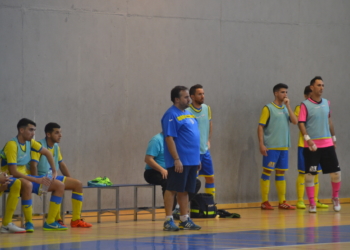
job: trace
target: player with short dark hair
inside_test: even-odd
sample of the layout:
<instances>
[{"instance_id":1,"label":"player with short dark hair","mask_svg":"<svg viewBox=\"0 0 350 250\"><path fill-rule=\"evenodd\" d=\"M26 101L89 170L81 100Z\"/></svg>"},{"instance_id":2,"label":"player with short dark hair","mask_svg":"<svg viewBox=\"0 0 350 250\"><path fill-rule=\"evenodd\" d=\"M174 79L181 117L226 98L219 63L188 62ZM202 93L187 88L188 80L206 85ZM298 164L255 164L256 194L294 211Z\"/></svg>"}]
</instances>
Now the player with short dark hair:
<instances>
[{"instance_id":1,"label":"player with short dark hair","mask_svg":"<svg viewBox=\"0 0 350 250\"><path fill-rule=\"evenodd\" d=\"M81 218L81 214L83 199L83 187L82 182L78 180L71 177L70 173L62 157L61 151L59 145L62 136L61 127L60 125L56 123L51 122L45 125L45 136L42 140L38 141L43 147L49 150L52 154L54 158L55 164L62 172L63 176L57 176L56 178L64 184L64 190L72 190L72 206L73 210L71 224L70 222L71 227L79 227L88 228L92 227L92 224L86 222ZM36 175L42 176L46 174L49 170L50 166L45 156L38 153L32 150L31 155L30 170L31 174ZM60 207L57 214L55 219L60 225L64 225L60 215Z\"/></svg>"},{"instance_id":2,"label":"player with short dark hair","mask_svg":"<svg viewBox=\"0 0 350 250\"><path fill-rule=\"evenodd\" d=\"M268 197L270 185L270 176L272 171L276 170L275 181L277 191L279 200L279 209L295 209L295 207L288 204L285 197L286 191L285 171L288 171L288 152L290 145L290 134L289 121L297 125L297 119L290 106L290 101L288 98L287 93L288 85L280 83L273 87L274 101L264 106L260 118L258 129L259 148L260 152L263 156L263 172L260 181L260 185L262 197L262 201L261 208L265 210L271 210L275 209L269 204Z\"/></svg>"},{"instance_id":3,"label":"player with short dark hair","mask_svg":"<svg viewBox=\"0 0 350 250\"><path fill-rule=\"evenodd\" d=\"M339 194L341 183L341 173L335 149L336 138L333 125L330 114L330 102L326 99L322 98L324 87L324 82L320 76L316 76L310 81L311 97L301 103L299 118L299 128L304 138L304 148L303 153L305 160L305 178L306 192L308 196L310 204L309 211L311 213L316 213L316 208L314 178L317 173L317 167L320 163L323 174L330 174L332 186L332 195L333 209L337 212L341 210L341 206L339 200Z\"/></svg>"}]
</instances>

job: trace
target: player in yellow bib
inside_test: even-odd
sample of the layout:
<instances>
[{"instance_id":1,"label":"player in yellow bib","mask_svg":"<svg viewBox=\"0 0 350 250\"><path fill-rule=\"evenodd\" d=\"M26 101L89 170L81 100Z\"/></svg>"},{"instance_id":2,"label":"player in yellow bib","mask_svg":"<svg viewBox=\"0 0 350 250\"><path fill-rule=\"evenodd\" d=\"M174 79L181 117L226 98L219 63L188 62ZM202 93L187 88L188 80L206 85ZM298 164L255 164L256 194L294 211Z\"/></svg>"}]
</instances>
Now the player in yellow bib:
<instances>
[{"instance_id":1,"label":"player in yellow bib","mask_svg":"<svg viewBox=\"0 0 350 250\"><path fill-rule=\"evenodd\" d=\"M63 176L57 176L57 179L64 183L65 187L65 190L72 190L72 201L73 213L71 223L71 227L79 227L88 228L92 227L92 224L86 222L80 217L82 208L83 196L83 189L82 184L79 180L72 178L68 169L66 165L63 160L60 149L58 145L61 139L62 135L61 128L59 124L50 122L45 127L45 133L46 137L39 141L43 147L48 149L54 157L55 164L62 172ZM34 175L45 175L49 169L49 164L45 156L40 154L32 149L31 153L30 172ZM56 217L56 221L62 225L64 225L62 220L60 216L60 212L58 212Z\"/></svg>"}]
</instances>

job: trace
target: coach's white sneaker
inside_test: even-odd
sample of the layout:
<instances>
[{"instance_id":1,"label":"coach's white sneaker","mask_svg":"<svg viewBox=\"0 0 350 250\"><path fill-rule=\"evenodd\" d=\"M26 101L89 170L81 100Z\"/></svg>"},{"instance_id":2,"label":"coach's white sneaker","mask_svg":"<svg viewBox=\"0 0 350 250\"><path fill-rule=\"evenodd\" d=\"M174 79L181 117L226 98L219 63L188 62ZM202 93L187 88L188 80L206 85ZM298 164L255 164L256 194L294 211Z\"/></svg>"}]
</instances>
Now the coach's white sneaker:
<instances>
[{"instance_id":1,"label":"coach's white sneaker","mask_svg":"<svg viewBox=\"0 0 350 250\"><path fill-rule=\"evenodd\" d=\"M317 206L314 206L310 205L309 208L309 213L316 213L317 212L316 207Z\"/></svg>"},{"instance_id":2,"label":"coach's white sneaker","mask_svg":"<svg viewBox=\"0 0 350 250\"><path fill-rule=\"evenodd\" d=\"M11 223L10 223L6 226L2 225L1 228L0 232L3 233L26 233L26 230L22 228L18 227L15 224Z\"/></svg>"},{"instance_id":3,"label":"coach's white sneaker","mask_svg":"<svg viewBox=\"0 0 350 250\"><path fill-rule=\"evenodd\" d=\"M334 197L333 199L332 197L333 206L333 210L337 212L339 212L341 210L341 206L339 200L339 198L338 197Z\"/></svg>"}]
</instances>

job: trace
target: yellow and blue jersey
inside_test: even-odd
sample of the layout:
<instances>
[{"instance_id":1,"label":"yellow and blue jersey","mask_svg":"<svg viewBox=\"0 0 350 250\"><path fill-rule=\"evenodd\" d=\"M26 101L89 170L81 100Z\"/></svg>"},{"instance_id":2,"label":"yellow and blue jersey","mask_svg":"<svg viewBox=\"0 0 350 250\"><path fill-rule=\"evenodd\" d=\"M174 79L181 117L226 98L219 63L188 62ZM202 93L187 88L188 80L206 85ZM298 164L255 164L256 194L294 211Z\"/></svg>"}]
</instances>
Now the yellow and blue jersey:
<instances>
[{"instance_id":1,"label":"yellow and blue jersey","mask_svg":"<svg viewBox=\"0 0 350 250\"><path fill-rule=\"evenodd\" d=\"M165 138L169 136L173 137L179 157L181 161L184 166L188 165L189 166L199 165L200 159L200 135L198 127L197 121L193 115L189 111L185 110L182 111L173 105L166 111L162 118L161 122L163 133ZM174 166L174 160L169 151L166 143L164 143L164 155L165 159L166 167L169 168Z\"/></svg>"},{"instance_id":2,"label":"yellow and blue jersey","mask_svg":"<svg viewBox=\"0 0 350 250\"><path fill-rule=\"evenodd\" d=\"M24 144L20 144L17 139L17 142L14 137L14 139L7 142L2 152L1 157L2 158L1 165L1 171L4 172L9 173L8 168L8 166L13 165L17 165L17 171L24 174L28 174L26 166L30 161L30 151L33 151L40 152L42 148L41 144L33 139L31 141Z\"/></svg>"}]
</instances>

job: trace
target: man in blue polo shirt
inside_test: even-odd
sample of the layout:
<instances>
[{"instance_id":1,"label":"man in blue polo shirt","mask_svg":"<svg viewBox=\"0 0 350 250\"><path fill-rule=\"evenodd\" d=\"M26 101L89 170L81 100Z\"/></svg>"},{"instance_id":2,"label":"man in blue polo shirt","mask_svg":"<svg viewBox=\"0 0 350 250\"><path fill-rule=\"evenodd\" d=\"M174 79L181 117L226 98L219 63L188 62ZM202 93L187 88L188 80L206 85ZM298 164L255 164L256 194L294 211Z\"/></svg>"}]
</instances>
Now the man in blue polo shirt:
<instances>
[{"instance_id":1,"label":"man in blue polo shirt","mask_svg":"<svg viewBox=\"0 0 350 250\"><path fill-rule=\"evenodd\" d=\"M189 218L188 211L188 192L193 193L195 192L197 170L199 169L200 163L200 135L197 122L195 118L189 111L185 110L190 105L190 98L188 89L183 86L176 86L171 91L171 100L173 104L165 113L161 121L164 138L164 149L165 163L168 173L168 181L166 190L164 196L166 219L164 223L164 231L177 231L180 229L198 230L202 228L197 225ZM180 219L179 228L175 225L172 214L172 210L175 194L177 194L178 202L180 206Z\"/></svg>"}]
</instances>

